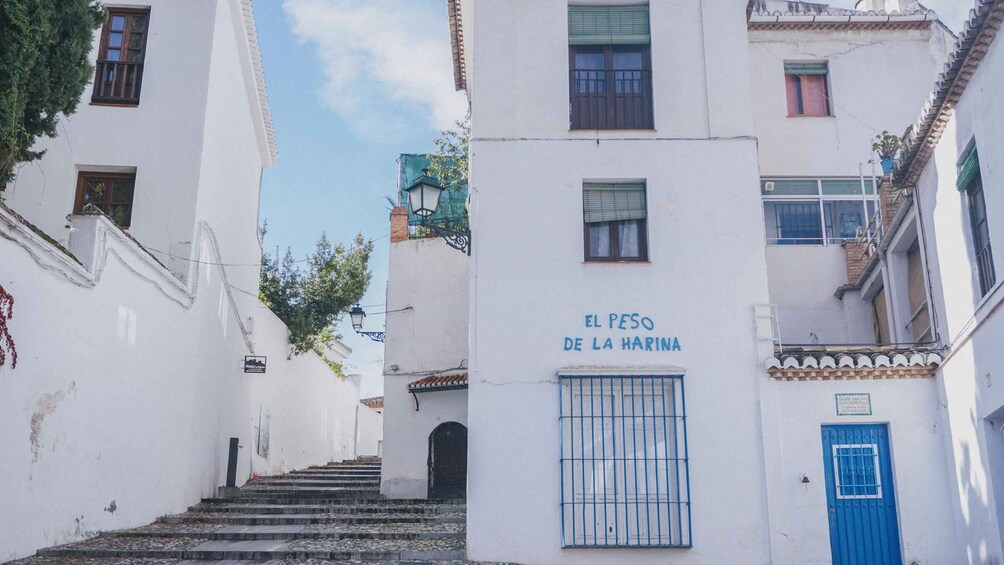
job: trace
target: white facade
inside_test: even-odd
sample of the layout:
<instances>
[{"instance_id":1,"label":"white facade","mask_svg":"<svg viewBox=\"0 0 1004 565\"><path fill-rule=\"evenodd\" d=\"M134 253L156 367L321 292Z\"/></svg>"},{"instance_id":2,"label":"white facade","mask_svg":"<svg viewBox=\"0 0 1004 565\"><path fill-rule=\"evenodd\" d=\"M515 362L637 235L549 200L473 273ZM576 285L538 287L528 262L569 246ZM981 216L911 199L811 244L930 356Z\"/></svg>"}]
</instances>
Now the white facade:
<instances>
[{"instance_id":1,"label":"white facade","mask_svg":"<svg viewBox=\"0 0 1004 565\"><path fill-rule=\"evenodd\" d=\"M388 314L386 324L386 343L384 363L384 440L381 493L392 498L427 498L429 482L429 437L439 424L454 421L467 427L467 390L460 389L423 392L411 395L408 384L429 375L462 374L467 362L467 314L469 257L437 238L403 239L392 237L387 294L387 310L392 311L412 306L410 310Z\"/></svg>"},{"instance_id":2,"label":"white facade","mask_svg":"<svg viewBox=\"0 0 1004 565\"><path fill-rule=\"evenodd\" d=\"M848 24L834 30L794 29L769 24L778 17L753 14L750 35L750 61L760 174L763 179L861 179L870 186L875 176L881 176L881 168L873 161L872 140L883 129L899 135L913 119L946 59L952 38L940 24L927 24L924 29L896 29ZM776 305L782 343L810 344L814 337L827 344L875 344L872 327L870 297L863 301L861 292L853 289L840 298L834 296L837 288L847 283L845 255L838 242L829 242L825 245L768 245L767 256L771 303ZM783 64L803 61L826 62L831 115L822 117L788 117Z\"/></svg>"},{"instance_id":3,"label":"white facade","mask_svg":"<svg viewBox=\"0 0 1004 565\"><path fill-rule=\"evenodd\" d=\"M239 438L237 486L252 478L377 452L382 430L381 414L360 405L358 385L338 378L314 353L291 357L287 327L257 300L260 252L257 236L259 177L276 156L250 4L247 0L155 0L142 4L119 1L118 7L149 7L150 19L140 103L134 107L89 104L91 90L86 90L77 113L62 123L59 137L39 143L48 152L42 160L21 167L0 209L0 283L16 298L15 314L8 324L18 352L18 365L0 367L0 478L0 561L25 556L42 547L78 540L106 530L138 526L191 506L226 482L229 438ZM72 215L79 172L136 172L132 221L127 234L102 215ZM251 354L268 358L265 374L244 374L244 357ZM340 344L332 353L339 360L351 351Z\"/></svg>"},{"instance_id":4,"label":"white facade","mask_svg":"<svg viewBox=\"0 0 1004 565\"><path fill-rule=\"evenodd\" d=\"M889 433L889 459L882 462L896 496L897 546L904 563L958 563L968 558L957 531L945 525L958 502L940 486L949 482L941 392L933 375L938 356L886 357L875 345L870 299L880 283L850 288L845 250L839 245L766 245L761 178L856 179L873 176L871 142L877 130L901 131L912 121L948 51L951 37L926 11L892 16L829 12L821 5L814 15L755 14L747 24L740 2L649 3L654 130L569 129L569 2L492 3L450 2L458 87L467 88L472 107L471 219L474 246L469 270L470 386L469 393L468 558L526 563L760 563L821 564L833 562L827 486L833 475L820 435L833 426L867 425ZM691 517L678 519L693 535L675 548L570 548L568 509L589 504L586 473L568 460L568 399L585 397L568 378L626 379L634 375L683 376L689 487L667 485L667 498L689 496ZM613 263L583 261L584 183L645 182L648 261ZM826 62L832 116L790 118L786 109L785 62ZM776 347L785 343L863 346L870 355L837 368L838 353L797 360ZM640 350L620 345L633 336L678 338L680 348ZM625 331L616 323L621 313L649 319L643 330ZM586 517L600 524L592 542L619 528L612 518ZM906 267L893 257L882 271L897 285ZM844 395L867 399L867 413L841 408ZM904 253L916 231L893 238L892 251ZM569 470L581 473L582 491L568 493ZM640 3L572 2L577 7ZM904 309L894 296L889 307L895 317Z\"/></svg>"},{"instance_id":5,"label":"white facade","mask_svg":"<svg viewBox=\"0 0 1004 565\"><path fill-rule=\"evenodd\" d=\"M209 221L229 264L257 264L261 253L257 243L258 191L261 171L275 160L276 152L249 2L245 0L156 0L141 2L126 0L114 6L149 8L148 32L139 104L135 107L91 104L92 86L87 85L76 113L62 120L58 138L39 140L38 147L48 151L42 163L21 165L16 179L4 194L6 204L65 246L70 234L65 217L73 212L79 172L133 172L137 178L129 233L173 272L185 279L193 264L187 259L201 252L191 246L198 236L198 221ZM230 276L235 286L256 295L257 269L234 269ZM99 56L100 34L96 33L90 60L93 65ZM240 299L250 309L255 301L245 294Z\"/></svg>"},{"instance_id":6,"label":"white facade","mask_svg":"<svg viewBox=\"0 0 1004 565\"><path fill-rule=\"evenodd\" d=\"M1004 403L997 369L1003 360L1000 344L1004 329L999 312L1004 245L1001 235L1004 222L1004 205L999 188L1004 180L1004 116L998 98L1004 79L1004 45L1000 33L1004 2L988 0L977 2L951 64L940 77L929 104L914 127L914 137L904 154L907 160L896 179L914 194L913 211L922 234L933 299L934 321L940 341L947 346L947 355L938 375L940 402L945 408L941 425L950 432L946 445L953 511L952 519L963 554L959 562L990 563L1004 559L1002 526L1004 519L1004 436L1000 431L1004 418ZM960 167L970 147L977 147L996 282L985 294L981 290L974 238L966 189L957 185ZM964 87L948 89L956 80Z\"/></svg>"}]
</instances>

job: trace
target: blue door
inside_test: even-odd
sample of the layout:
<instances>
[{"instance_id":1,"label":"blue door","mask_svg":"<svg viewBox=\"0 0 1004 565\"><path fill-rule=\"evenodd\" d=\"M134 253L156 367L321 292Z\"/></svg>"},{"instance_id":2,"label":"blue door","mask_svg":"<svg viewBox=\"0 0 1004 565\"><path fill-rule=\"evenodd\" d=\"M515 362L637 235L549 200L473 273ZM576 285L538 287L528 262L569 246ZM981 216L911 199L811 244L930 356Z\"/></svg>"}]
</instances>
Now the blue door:
<instances>
[{"instance_id":1,"label":"blue door","mask_svg":"<svg viewBox=\"0 0 1004 565\"><path fill-rule=\"evenodd\" d=\"M888 428L884 425L834 425L821 427L831 551L834 565L902 565L893 478L889 447Z\"/></svg>"}]
</instances>

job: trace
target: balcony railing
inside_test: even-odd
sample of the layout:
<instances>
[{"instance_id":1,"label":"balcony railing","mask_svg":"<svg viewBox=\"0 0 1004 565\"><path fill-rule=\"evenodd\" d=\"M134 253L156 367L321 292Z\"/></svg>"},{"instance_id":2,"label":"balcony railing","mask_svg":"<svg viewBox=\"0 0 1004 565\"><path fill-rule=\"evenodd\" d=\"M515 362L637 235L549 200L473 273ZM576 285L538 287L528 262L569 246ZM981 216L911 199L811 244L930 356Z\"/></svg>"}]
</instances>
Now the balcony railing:
<instances>
[{"instance_id":1,"label":"balcony railing","mask_svg":"<svg viewBox=\"0 0 1004 565\"><path fill-rule=\"evenodd\" d=\"M96 65L96 70L92 103L131 105L138 105L142 83L143 63L137 62L99 61Z\"/></svg>"},{"instance_id":2,"label":"balcony railing","mask_svg":"<svg viewBox=\"0 0 1004 565\"><path fill-rule=\"evenodd\" d=\"M575 69L570 72L571 129L653 129L652 75L650 70L613 70Z\"/></svg>"}]
</instances>

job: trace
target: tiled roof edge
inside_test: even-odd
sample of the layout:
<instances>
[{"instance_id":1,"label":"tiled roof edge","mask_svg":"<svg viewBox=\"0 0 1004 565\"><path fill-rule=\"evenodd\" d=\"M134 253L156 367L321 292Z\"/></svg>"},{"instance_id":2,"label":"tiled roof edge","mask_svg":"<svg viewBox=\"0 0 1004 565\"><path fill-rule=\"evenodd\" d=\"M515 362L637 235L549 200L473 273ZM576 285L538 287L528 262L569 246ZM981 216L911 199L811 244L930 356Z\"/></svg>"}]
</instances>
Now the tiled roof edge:
<instances>
[{"instance_id":1,"label":"tiled roof edge","mask_svg":"<svg viewBox=\"0 0 1004 565\"><path fill-rule=\"evenodd\" d=\"M1004 0L977 0L977 5L972 10L936 84L917 120L906 132L894 176L894 183L900 186L911 186L915 184L931 156L958 101L1004 22Z\"/></svg>"},{"instance_id":2,"label":"tiled roof edge","mask_svg":"<svg viewBox=\"0 0 1004 565\"><path fill-rule=\"evenodd\" d=\"M252 4L252 0L241 0L241 9L243 16L251 62L264 131L270 158L273 162L278 158L277 144L271 114L264 73L263 64L258 39Z\"/></svg>"},{"instance_id":3,"label":"tiled roof edge","mask_svg":"<svg viewBox=\"0 0 1004 565\"><path fill-rule=\"evenodd\" d=\"M452 53L454 69L455 87L456 91L464 91L467 89L466 70L464 56L463 30L460 0L447 0L448 17L449 21Z\"/></svg>"}]
</instances>

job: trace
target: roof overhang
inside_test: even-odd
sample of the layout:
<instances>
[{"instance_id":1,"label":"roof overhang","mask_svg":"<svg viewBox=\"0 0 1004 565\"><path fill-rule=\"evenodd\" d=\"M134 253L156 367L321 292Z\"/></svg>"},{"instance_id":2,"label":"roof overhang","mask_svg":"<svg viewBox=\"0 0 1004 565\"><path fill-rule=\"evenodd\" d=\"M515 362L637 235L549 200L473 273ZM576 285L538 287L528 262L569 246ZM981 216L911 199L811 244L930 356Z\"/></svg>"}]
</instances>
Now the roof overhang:
<instances>
[{"instance_id":1,"label":"roof overhang","mask_svg":"<svg viewBox=\"0 0 1004 565\"><path fill-rule=\"evenodd\" d=\"M461 373L444 373L427 376L417 380L413 381L408 384L408 392L413 394L418 393L443 391L452 390L462 390L468 388L468 373L465 372Z\"/></svg>"},{"instance_id":2,"label":"roof overhang","mask_svg":"<svg viewBox=\"0 0 1004 565\"><path fill-rule=\"evenodd\" d=\"M464 39L461 9L461 0L447 0L447 5L451 42L451 46L454 70L455 85L456 91L466 91L467 87L466 66L464 48Z\"/></svg>"},{"instance_id":3,"label":"roof overhang","mask_svg":"<svg viewBox=\"0 0 1004 565\"><path fill-rule=\"evenodd\" d=\"M234 10L236 18L235 25L238 30L243 30L246 39L245 46L241 53L241 58L252 110L255 114L255 129L259 139L259 146L262 156L262 161L265 168L270 167L278 157L277 146L265 81L262 58L259 45L251 0L239 0L239 10ZM235 0L231 0L233 6Z\"/></svg>"},{"instance_id":4,"label":"roof overhang","mask_svg":"<svg viewBox=\"0 0 1004 565\"><path fill-rule=\"evenodd\" d=\"M919 117L906 133L894 177L895 184L899 186L914 186L932 155L953 113L954 109L1004 23L1004 0L978 0L970 15L940 76Z\"/></svg>"}]
</instances>

